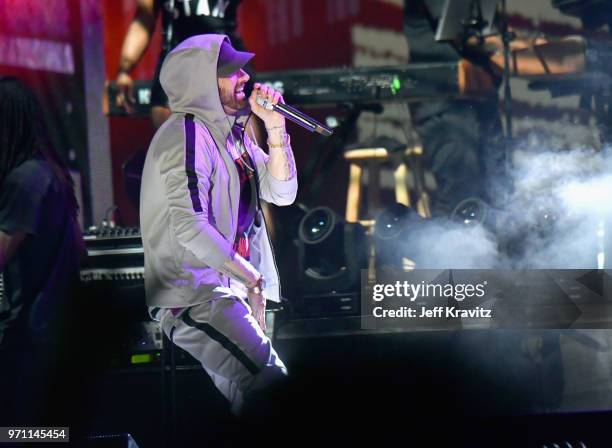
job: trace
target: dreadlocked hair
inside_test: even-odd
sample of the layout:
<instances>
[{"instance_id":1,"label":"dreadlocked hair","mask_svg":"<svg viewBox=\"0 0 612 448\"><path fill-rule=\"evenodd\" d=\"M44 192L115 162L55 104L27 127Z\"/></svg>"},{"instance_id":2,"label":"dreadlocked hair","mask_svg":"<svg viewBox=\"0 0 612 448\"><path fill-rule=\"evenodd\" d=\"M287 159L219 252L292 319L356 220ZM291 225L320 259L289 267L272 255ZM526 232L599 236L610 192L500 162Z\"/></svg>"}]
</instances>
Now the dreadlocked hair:
<instances>
[{"instance_id":1,"label":"dreadlocked hair","mask_svg":"<svg viewBox=\"0 0 612 448\"><path fill-rule=\"evenodd\" d=\"M74 191L74 183L65 164L47 141L41 109L33 93L16 78L12 77L0 77L0 188L4 183L6 178L11 171L26 161L37 158L42 158L49 164L53 172L65 190L69 199L72 214L75 218L79 210Z\"/></svg>"}]
</instances>

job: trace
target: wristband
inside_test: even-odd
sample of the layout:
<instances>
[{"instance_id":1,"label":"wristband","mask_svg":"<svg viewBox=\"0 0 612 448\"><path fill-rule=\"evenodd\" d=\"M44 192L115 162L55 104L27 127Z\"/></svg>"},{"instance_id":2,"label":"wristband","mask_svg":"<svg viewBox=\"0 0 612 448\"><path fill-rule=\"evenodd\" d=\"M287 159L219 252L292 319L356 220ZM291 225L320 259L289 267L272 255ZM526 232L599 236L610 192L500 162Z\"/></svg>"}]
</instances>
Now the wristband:
<instances>
[{"instance_id":1,"label":"wristband","mask_svg":"<svg viewBox=\"0 0 612 448\"><path fill-rule=\"evenodd\" d=\"M289 147L290 145L290 138L289 134L285 133L283 133L282 137L281 135L282 140L285 140L280 144L272 144L268 138L267 143L267 144L270 149L284 149Z\"/></svg>"}]
</instances>

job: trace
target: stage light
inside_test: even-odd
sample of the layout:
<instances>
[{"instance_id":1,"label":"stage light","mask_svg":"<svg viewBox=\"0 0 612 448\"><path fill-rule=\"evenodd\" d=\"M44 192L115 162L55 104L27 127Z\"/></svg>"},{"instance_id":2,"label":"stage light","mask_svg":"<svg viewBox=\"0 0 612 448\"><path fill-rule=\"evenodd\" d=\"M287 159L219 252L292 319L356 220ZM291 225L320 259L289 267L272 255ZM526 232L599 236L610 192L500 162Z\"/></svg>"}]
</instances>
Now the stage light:
<instances>
[{"instance_id":1,"label":"stage light","mask_svg":"<svg viewBox=\"0 0 612 448\"><path fill-rule=\"evenodd\" d=\"M302 219L299 226L297 244L299 252L300 290L301 294L316 294L358 290L360 269L364 268L367 264L366 257L365 232L362 226L357 223L347 223L329 208L325 207L318 207L309 211Z\"/></svg>"},{"instance_id":2,"label":"stage light","mask_svg":"<svg viewBox=\"0 0 612 448\"><path fill-rule=\"evenodd\" d=\"M383 210L377 217L374 231L377 238L384 240L391 240L400 236L408 223L418 223L423 220L416 212L413 208L404 205L399 203L395 203Z\"/></svg>"},{"instance_id":3,"label":"stage light","mask_svg":"<svg viewBox=\"0 0 612 448\"><path fill-rule=\"evenodd\" d=\"M338 231L336 215L331 209L324 207L319 207L312 210L306 215L303 218L300 224L299 231L300 239L306 244L319 244L329 237L334 231Z\"/></svg>"},{"instance_id":4,"label":"stage light","mask_svg":"<svg viewBox=\"0 0 612 448\"><path fill-rule=\"evenodd\" d=\"M418 215L418 213L412 208L399 203L394 203L386 208L378 215L374 229L376 261L376 267L381 268L385 266L392 267L400 270L411 269L414 267L414 261L411 252L411 243L418 235L423 227L426 220Z\"/></svg>"},{"instance_id":5,"label":"stage light","mask_svg":"<svg viewBox=\"0 0 612 448\"><path fill-rule=\"evenodd\" d=\"M376 261L377 273L423 269L466 269L490 267L494 264L497 251L491 233L480 224L490 221L492 216L486 204L479 200L465 201L458 206L453 220L446 218L436 218L428 219L420 217L414 209L398 204L389 207L379 215L375 228Z\"/></svg>"},{"instance_id":6,"label":"stage light","mask_svg":"<svg viewBox=\"0 0 612 448\"><path fill-rule=\"evenodd\" d=\"M481 199L474 197L470 197L460 202L455 208L451 214L451 220L469 227L480 225L484 225L487 220L489 213L489 206Z\"/></svg>"}]
</instances>

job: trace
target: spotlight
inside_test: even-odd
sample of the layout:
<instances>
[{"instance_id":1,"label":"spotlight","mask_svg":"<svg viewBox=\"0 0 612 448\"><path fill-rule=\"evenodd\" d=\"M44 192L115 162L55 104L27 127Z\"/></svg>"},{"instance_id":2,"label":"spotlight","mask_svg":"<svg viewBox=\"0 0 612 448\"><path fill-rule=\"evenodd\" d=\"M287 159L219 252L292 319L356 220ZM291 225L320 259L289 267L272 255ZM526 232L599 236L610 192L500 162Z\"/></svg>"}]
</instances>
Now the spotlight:
<instances>
[{"instance_id":1,"label":"spotlight","mask_svg":"<svg viewBox=\"0 0 612 448\"><path fill-rule=\"evenodd\" d=\"M471 227L484 224L487 220L489 212L489 206L481 199L474 197L470 197L460 202L455 208L451 214L451 220L466 226Z\"/></svg>"},{"instance_id":2,"label":"spotlight","mask_svg":"<svg viewBox=\"0 0 612 448\"><path fill-rule=\"evenodd\" d=\"M302 296L312 294L332 294L350 291L356 293L359 289L360 269L367 267L367 251L365 241L365 231L362 226L357 223L347 223L329 208L325 207L318 207L309 211L302 219L299 226L297 243L299 253L300 291Z\"/></svg>"},{"instance_id":3,"label":"spotlight","mask_svg":"<svg viewBox=\"0 0 612 448\"><path fill-rule=\"evenodd\" d=\"M337 221L335 213L331 209L324 207L319 207L312 210L302 218L299 229L299 237L304 243L310 245L319 244L331 236L334 231L339 229L336 225Z\"/></svg>"},{"instance_id":4,"label":"spotlight","mask_svg":"<svg viewBox=\"0 0 612 448\"><path fill-rule=\"evenodd\" d=\"M303 272L307 280L314 280L313 284L308 283L305 288L310 292L317 292L341 289L341 285L337 284L338 280L346 269L343 232L344 224L331 209L324 207L317 207L304 216L299 227L299 238L304 245L305 263Z\"/></svg>"},{"instance_id":5,"label":"spotlight","mask_svg":"<svg viewBox=\"0 0 612 448\"><path fill-rule=\"evenodd\" d=\"M388 266L403 270L409 260L413 260L407 264L414 267L414 261L411 257L411 244L423 227L426 220L418 215L414 209L399 203L395 203L385 209L378 215L374 229L376 258L376 264L377 268Z\"/></svg>"},{"instance_id":6,"label":"spotlight","mask_svg":"<svg viewBox=\"0 0 612 448\"><path fill-rule=\"evenodd\" d=\"M395 203L383 210L377 217L374 231L377 238L384 240L390 240L399 237L404 230L405 226L410 223L417 223L422 221L423 219L411 208L399 203Z\"/></svg>"}]
</instances>

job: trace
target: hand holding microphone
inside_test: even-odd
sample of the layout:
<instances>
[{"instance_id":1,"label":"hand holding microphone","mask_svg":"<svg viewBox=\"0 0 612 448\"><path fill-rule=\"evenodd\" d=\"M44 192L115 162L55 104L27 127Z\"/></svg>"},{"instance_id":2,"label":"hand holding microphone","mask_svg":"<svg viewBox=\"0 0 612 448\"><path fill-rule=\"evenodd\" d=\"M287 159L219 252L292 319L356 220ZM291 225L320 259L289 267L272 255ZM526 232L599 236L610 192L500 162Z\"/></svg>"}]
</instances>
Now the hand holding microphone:
<instances>
[{"instance_id":1,"label":"hand holding microphone","mask_svg":"<svg viewBox=\"0 0 612 448\"><path fill-rule=\"evenodd\" d=\"M276 90L269 86L255 83L249 99L249 104L253 113L259 117L265 124L266 128L281 127L285 127L285 119L281 114L274 112L274 105L284 101L282 95Z\"/></svg>"},{"instance_id":2,"label":"hand holding microphone","mask_svg":"<svg viewBox=\"0 0 612 448\"><path fill-rule=\"evenodd\" d=\"M284 103L282 95L270 86L255 83L253 90L249 98L249 102L252 111L266 123L266 127L284 126L286 118L308 130L326 136L332 135L333 131L329 128L295 108ZM283 121L277 120L280 115Z\"/></svg>"}]
</instances>

